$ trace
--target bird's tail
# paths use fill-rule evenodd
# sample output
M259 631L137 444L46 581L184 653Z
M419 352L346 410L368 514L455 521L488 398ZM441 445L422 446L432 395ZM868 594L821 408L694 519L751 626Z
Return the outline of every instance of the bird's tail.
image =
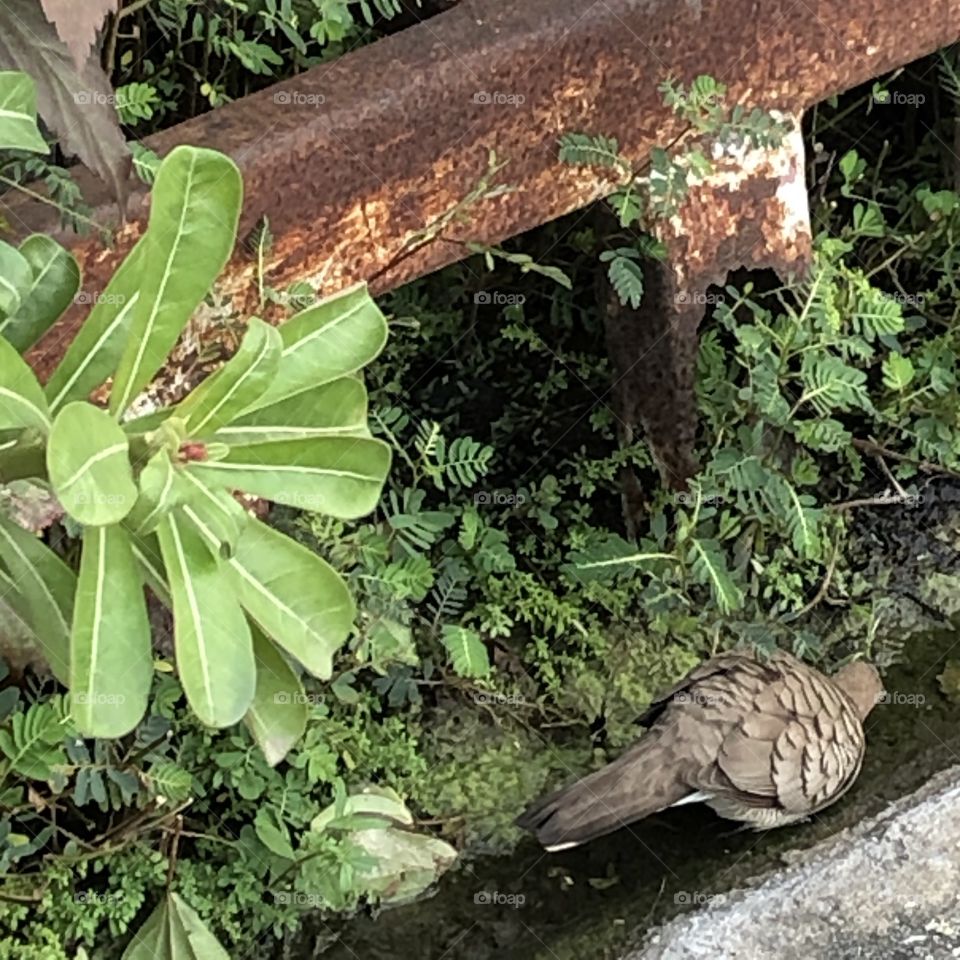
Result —
M676 766L665 753L655 733L648 733L639 743L618 759L586 777L535 802L516 821L518 826L534 833L545 848L551 852L573 847L616 830L625 825L692 798L694 790L683 781Z

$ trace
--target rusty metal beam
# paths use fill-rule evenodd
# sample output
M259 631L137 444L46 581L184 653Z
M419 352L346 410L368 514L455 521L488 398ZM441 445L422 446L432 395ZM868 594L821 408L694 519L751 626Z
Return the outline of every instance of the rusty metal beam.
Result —
M161 154L180 142L202 145L231 154L243 171L246 188L242 230L267 215L275 241L267 266L274 287L298 279L314 279L325 293L361 279L374 279L374 290L386 290L464 256L459 240L499 241L585 205L607 188L594 174L557 163L557 137L565 131L583 131L617 136L626 155L639 164L653 145L668 141L678 130L656 87L669 74L685 82L705 72L728 84L731 100L791 113L960 39L960 0L909 3L898 0L574 0L465 0L451 11L277 85L149 138L146 144ZM128 221L109 250L94 237L66 239L85 267L84 292L96 293L143 230L145 207L142 189L129 200ZM507 164L499 179L517 189L473 206L469 223L452 226L441 239L404 258L407 238L434 222L471 191L486 172L490 148ZM49 334L30 358L42 377L50 370L82 316L78 307ZM15 200L0 210L22 232L53 229L49 210ZM224 291L243 300L252 295L253 264L238 252L224 277ZM94 213L100 223L118 219L105 202Z

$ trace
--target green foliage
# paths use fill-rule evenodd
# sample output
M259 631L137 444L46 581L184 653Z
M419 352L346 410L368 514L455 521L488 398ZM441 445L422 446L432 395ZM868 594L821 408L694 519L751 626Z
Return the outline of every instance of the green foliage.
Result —
M367 369L372 431L391 445L395 465L373 511L357 525L333 515L277 508L269 519L313 551L317 578L328 565L348 584L358 611L348 642L323 648L329 682L307 675L257 690L254 703L291 699L283 726L209 730L188 710L168 652L159 654L146 716L125 738L91 741L53 725L64 705L47 686L0 698L3 775L0 856L4 894L40 899L4 904L0 956L110 958L167 895L172 839L181 830L173 889L229 952L293 928L304 909L347 912L384 896L384 877L408 862L421 890L415 855L392 845L407 812L471 855L511 847L515 814L535 795L621 751L638 734L637 719L654 695L709 653L740 643L785 646L819 664L862 650L881 660L894 648L870 611L878 586L864 582L848 544L854 502L896 484L915 497L918 470L959 467L956 235L960 203L927 143L921 183L880 175L885 147L849 149L846 129L823 191L814 268L806 281L784 289L737 278L702 323L698 373L700 473L684 494L662 490L642 439L618 447L600 319L592 293L594 239L583 229L555 247L570 290L523 266L553 247L567 226L504 257L481 249L489 273L478 281L479 258L386 297L393 332L382 356ZM270 402L223 427L225 442L250 441L257 431L311 430L304 411L339 410L344 431L362 429L367 415L352 386L285 396L281 384ZM191 509L210 531L209 548L253 571L275 532L261 522L253 548L238 536L222 500ZM714 109L719 87L696 82L689 91L669 88L683 118L718 130L751 117ZM635 473L646 500L636 536L628 536L619 510L625 472ZM62 595L73 595L72 570L49 567L57 588L22 598L66 617ZM51 738L35 740L42 781L9 766L31 723ZM395 792L370 844L359 827L380 809L361 788L371 783ZM514 287L520 272L523 296L502 309L476 292ZM647 216L631 182L620 193L626 214ZM281 600L303 592L278 577L270 586ZM828 138L831 114L815 115L815 136ZM657 202L674 201L685 180L679 175ZM304 654L314 649L309 618L301 623ZM611 245L654 254L634 239ZM141 493L163 487L140 474ZM39 705L47 715L27 724L26 714ZM162 456L151 475L168 476ZM298 371L326 362L314 355Z
M189 703L208 725L229 727L254 707L257 669L247 617L312 673L328 679L332 653L350 632L351 604L343 584L329 568L285 538L264 533L230 495L236 489L345 518L367 513L375 504L389 465L389 448L368 436L364 423L365 395L354 379L348 381L360 404L345 420L323 414L286 416L296 395L337 383L377 353L385 336L384 320L364 291L357 289L297 314L281 332L254 318L233 358L175 405L121 425L118 420L158 370L225 261L233 242L240 195L239 177L230 161L209 151L178 147L163 161L155 184L148 229L109 286L120 290L101 315L92 310L74 345L94 335L92 350L70 350L43 389L8 340L0 340L0 427L14 434L0 456L0 475L48 481L70 520L85 528L67 660L75 721L87 735L120 736L134 728L146 709L152 661L144 582L172 604L177 661ZM2 245L10 296L2 306L11 334L22 328L16 317L45 292L37 282L46 275L12 247ZM48 585L47 595L32 603L24 588L23 603L31 626L39 635L55 617L64 620L49 585L51 574L26 556L6 562L7 570ZM434 477L470 478L489 453L459 444L450 449L432 445ZM109 412L70 396L83 395L113 373ZM262 699L254 729L265 735L264 717L280 714ZM59 314L47 309L33 339ZM223 432L242 423L240 439ZM349 326L329 334L342 316ZM353 344L334 340L355 331ZM74 277L60 278L73 289Z
M618 140L600 135L592 136L580 133L566 133L560 139L559 159L563 162L578 165L589 165L619 171L630 170L629 164L623 159L619 151Z
M460 676L470 678L483 678L490 673L490 665L486 650L479 635L474 631L454 624L445 624L443 630L442 641L448 652L454 671Z
M662 258L662 251L651 235L656 232L656 222L677 215L685 200L691 181L709 177L714 167L704 152L708 143L724 149L736 148L744 144L750 149L768 149L778 146L790 128L771 114L755 109L748 112L739 104L728 110L724 103L726 87L707 75L696 77L688 90L670 78L659 87L664 101L684 124L684 133L669 150L656 146L650 150L648 169L639 174L619 151L618 141L611 137L573 133L564 134L560 140L559 159L567 163L608 169L619 184L607 199L623 229L638 226L648 232L637 239L633 233L619 237L607 238L607 242L624 240L600 255L601 262L607 262L611 285L622 303L637 310L643 297L643 275L640 261L645 257Z
M141 137L162 125L169 126L208 107L216 106L316 65L371 37L378 18L389 21L403 10L399 0L269 0L257 3L210 4L204 0L148 0L147 4L125 1L120 28L106 36L105 58L112 67L120 119Z
M633 248L625 247L600 253L600 261L609 263L608 272L611 284L623 304L629 304L635 309L639 307L644 291L644 281L642 269L639 262L641 254Z

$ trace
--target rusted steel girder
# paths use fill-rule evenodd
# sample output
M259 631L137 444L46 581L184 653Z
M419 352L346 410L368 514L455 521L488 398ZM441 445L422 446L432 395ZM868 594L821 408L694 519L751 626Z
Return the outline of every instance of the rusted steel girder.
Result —
M670 75L685 83L704 72L729 85L729 100L796 114L812 104L960 38L960 0L909 3L902 0L570 0L464 0L450 12L147 139L147 145L162 155L179 142L212 147L233 156L243 171L246 193L241 229L248 229L266 214L275 240L266 265L273 287L307 278L327 293L364 278L381 292L465 256L461 240L499 241L585 205L610 188L595 172L563 166L557 161L557 136L570 130L617 136L624 153L638 165L653 145L667 143L680 129L662 102L657 84ZM128 202L128 223L117 230L114 247L106 249L97 237L64 238L83 264L86 301L100 289L145 227L145 193L141 188ZM498 179L516 189L471 206L469 223L452 222L439 238L407 256L409 238L441 220L484 177L491 148L506 165ZM48 374L83 315L78 306L52 330L30 358L41 376ZM19 231L53 230L49 209L15 201L0 210ZM254 265L238 252L224 279L224 292L252 300ZM116 212L105 202L94 211L97 222L117 221Z

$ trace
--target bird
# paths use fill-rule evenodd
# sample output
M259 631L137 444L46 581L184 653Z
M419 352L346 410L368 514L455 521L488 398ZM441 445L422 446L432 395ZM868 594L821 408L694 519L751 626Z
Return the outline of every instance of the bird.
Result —
M672 806L702 801L721 816L761 831L805 820L835 802L850 788L860 772L865 746L863 722L885 691L876 667L862 660L851 661L830 677L781 649L765 656L750 650L735 650L704 661L654 701L640 721L649 726L641 738L614 761L586 777L533 803L516 821L519 827L532 832L549 853L574 847Z

